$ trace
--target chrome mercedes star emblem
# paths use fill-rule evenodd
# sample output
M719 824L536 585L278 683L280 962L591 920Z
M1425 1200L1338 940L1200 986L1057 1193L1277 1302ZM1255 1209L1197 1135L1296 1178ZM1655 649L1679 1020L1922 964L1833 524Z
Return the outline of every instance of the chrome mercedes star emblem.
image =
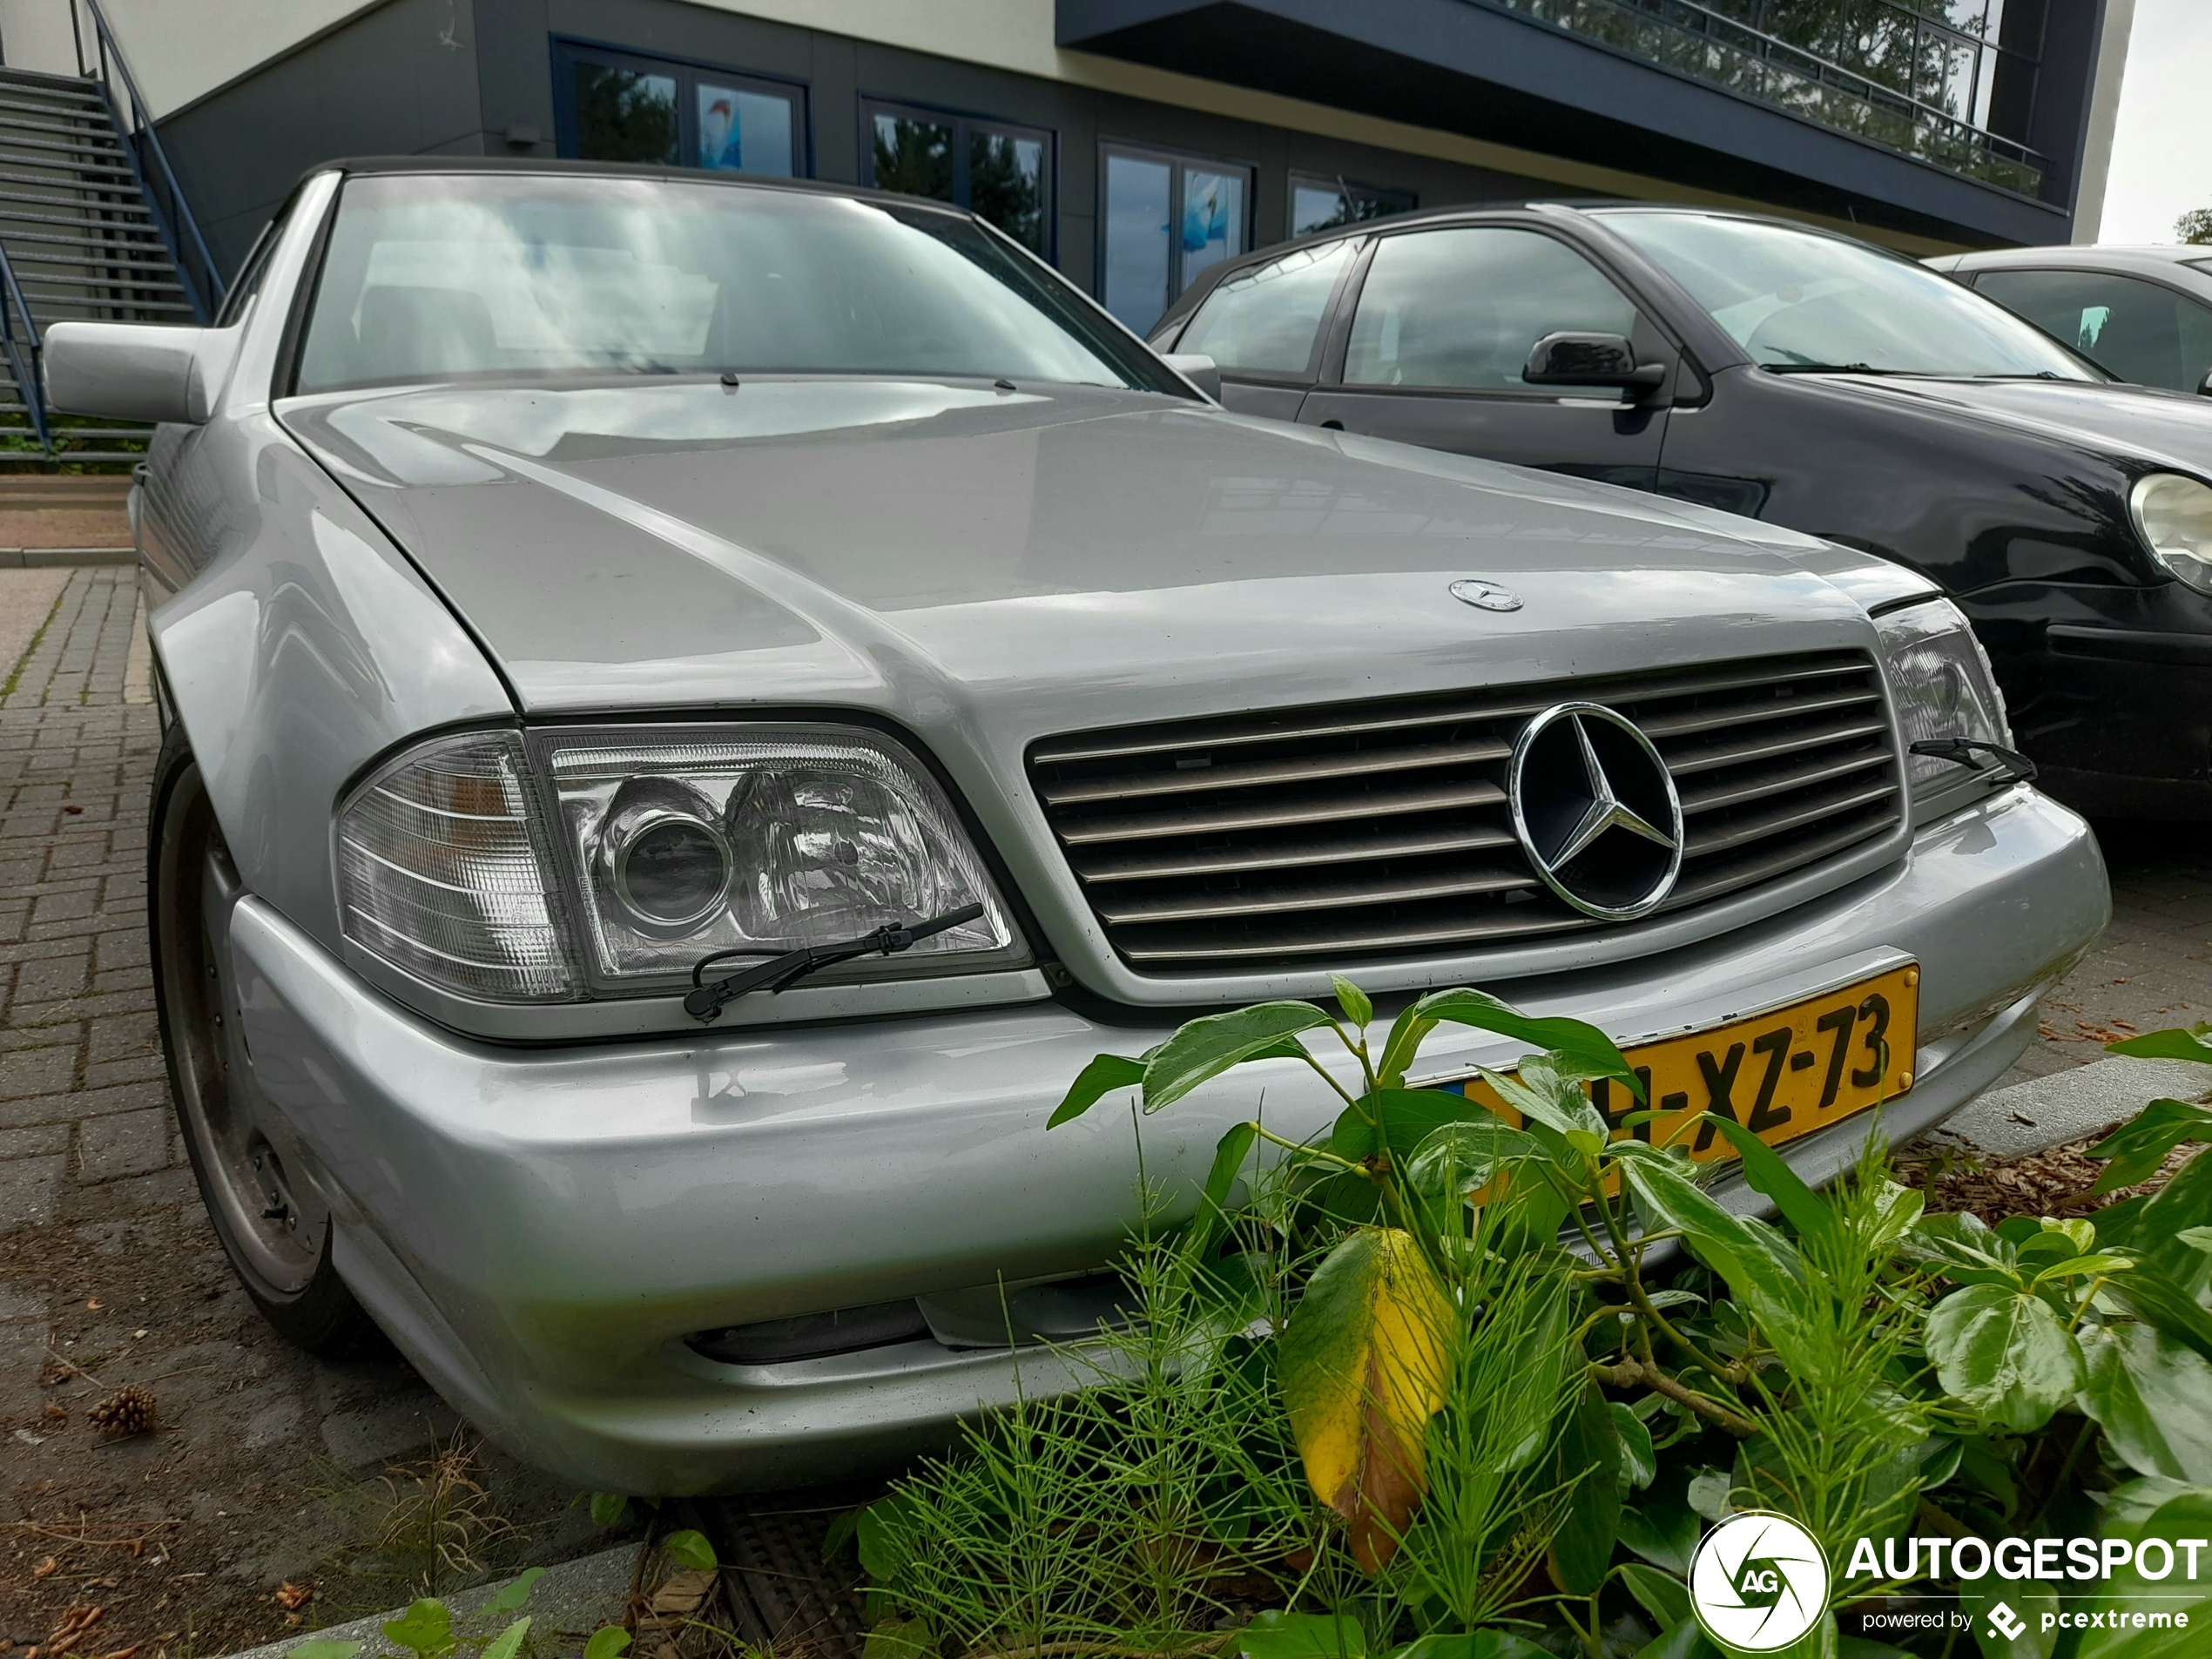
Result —
M1632 722L1614 710L1593 703L1565 703L1548 708L1529 720L1516 741L1508 772L1509 806L1515 833L1538 876L1561 898L1583 914L1602 920L1629 921L1654 911L1672 890L1681 867L1683 819L1671 776L1655 745Z
M1471 606L1497 612L1511 612L1523 608L1521 597L1501 585L1484 579L1465 578L1452 582L1448 590L1453 597Z

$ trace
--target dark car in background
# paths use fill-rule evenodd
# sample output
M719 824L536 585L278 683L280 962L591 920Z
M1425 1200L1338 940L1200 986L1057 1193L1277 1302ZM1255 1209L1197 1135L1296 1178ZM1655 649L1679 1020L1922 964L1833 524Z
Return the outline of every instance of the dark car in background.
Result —
M2006 307L2125 381L2188 395L2212 395L2212 246L2050 246L2013 248L1932 259L1926 263Z
M1413 215L1315 236L1221 265L1185 294L1151 335L1159 349L1213 358L1231 409L1580 475L1775 523L1900 562L1940 583L1973 619L2010 702L2015 734L2054 793L2087 811L2121 816L2212 819L2212 402L2129 386L2006 310L1914 261L1841 236L1758 216L1642 205L1525 204Z

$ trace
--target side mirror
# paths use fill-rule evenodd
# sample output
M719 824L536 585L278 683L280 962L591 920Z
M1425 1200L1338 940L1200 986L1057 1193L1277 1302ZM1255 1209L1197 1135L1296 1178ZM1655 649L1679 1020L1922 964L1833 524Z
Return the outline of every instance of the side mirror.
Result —
M2212 372L2209 370L2196 389L2198 396L2212 397Z
M47 403L58 413L145 421L200 424L208 417L235 358L241 330L95 322L57 322L48 327L42 345Z
M1212 356L1202 354L1165 354L1161 360L1215 401L1219 401L1222 395L1221 371Z
M1609 334L1563 331L1547 334L1534 343L1521 378L1528 384L1620 388L1633 397L1656 391L1666 380L1668 371L1665 363L1637 364L1632 344L1626 337Z

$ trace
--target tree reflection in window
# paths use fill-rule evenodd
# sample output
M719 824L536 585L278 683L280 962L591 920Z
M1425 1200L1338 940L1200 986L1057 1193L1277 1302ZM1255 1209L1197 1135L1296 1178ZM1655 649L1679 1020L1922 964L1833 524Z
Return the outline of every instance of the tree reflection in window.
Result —
M587 62L575 64L577 153L584 158L626 162L674 164L678 158L678 124L676 83L673 78Z
M1044 213L1044 145L1041 139L1023 138L977 127L970 132L970 206L976 213L1035 252L1045 253L1047 228Z
M954 200L953 126L880 111L873 116L873 182L877 188L948 201Z

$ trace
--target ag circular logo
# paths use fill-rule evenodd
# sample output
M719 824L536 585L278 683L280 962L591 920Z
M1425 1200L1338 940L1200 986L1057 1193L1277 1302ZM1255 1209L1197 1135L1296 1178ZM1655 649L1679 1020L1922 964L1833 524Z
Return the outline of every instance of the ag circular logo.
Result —
M1794 1519L1768 1512L1745 1512L1732 1515L1706 1534L1691 1563L1688 1587L1693 1608L1702 1628L1717 1643L1743 1652L1764 1653L1784 1648L1804 1637L1826 1613L1831 1581L1829 1567L1818 1541Z

